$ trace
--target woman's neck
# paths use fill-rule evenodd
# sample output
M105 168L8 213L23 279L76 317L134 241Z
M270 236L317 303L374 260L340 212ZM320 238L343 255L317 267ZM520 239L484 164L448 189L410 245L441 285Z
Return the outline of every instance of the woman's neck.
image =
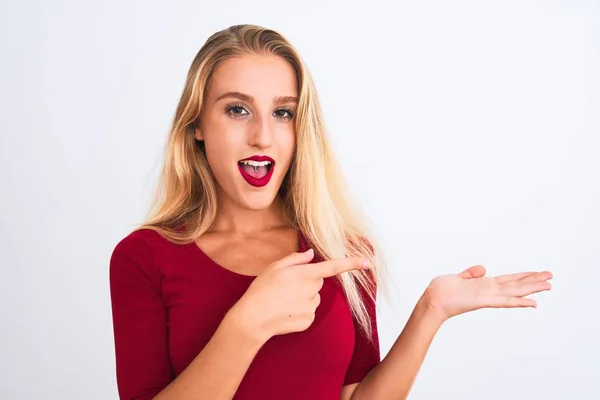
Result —
M288 226L283 209L283 203L279 196L277 196L268 208L261 210L251 210L245 209L230 201L223 200L219 202L218 212L210 231L214 233L227 233L236 236L245 236L274 229L279 229Z

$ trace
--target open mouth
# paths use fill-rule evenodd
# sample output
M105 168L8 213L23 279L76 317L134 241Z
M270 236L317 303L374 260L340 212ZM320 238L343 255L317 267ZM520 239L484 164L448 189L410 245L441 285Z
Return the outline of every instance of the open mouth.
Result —
M260 187L266 185L269 181L272 175L275 163L272 158L265 156L253 156L238 162L238 167L242 175L247 182L253 186Z
M266 176L272 167L273 163L269 161L262 161L246 160L242 160L244 161L237 162L244 171L244 172L255 178L260 179Z

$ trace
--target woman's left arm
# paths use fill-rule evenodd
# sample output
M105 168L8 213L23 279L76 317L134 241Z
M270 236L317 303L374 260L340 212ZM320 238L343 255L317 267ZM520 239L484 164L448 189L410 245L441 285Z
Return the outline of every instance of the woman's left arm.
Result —
M343 390L341 400L355 400L368 399L372 400L383 399L406 399L433 339L443 321L434 313L427 309L423 296L417 304L403 330L386 356L359 384L353 387L348 387Z
M546 281L552 278L551 272L525 272L500 276L492 278L485 277L485 268L479 265L470 268L459 274L445 275L435 278L427 288L417 303L405 327L386 356L358 385L348 386L343 389L341 399L362 400L402 400L406 399L434 337L444 321L456 315L482 308L500 308L537 307L537 301L524 297L535 293L551 289L551 285Z

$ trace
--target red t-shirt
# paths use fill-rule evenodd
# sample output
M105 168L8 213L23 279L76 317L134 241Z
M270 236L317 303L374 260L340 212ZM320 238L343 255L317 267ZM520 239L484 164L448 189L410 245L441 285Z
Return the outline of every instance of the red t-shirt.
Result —
M110 261L110 285L116 358L116 377L120 399L150 399L157 394L188 366L210 339L226 313L241 297L255 277L239 274L224 268L213 261L194 243L183 245L174 244L152 230L140 230L130 234L117 244ZM264 344L251 364L236 393L235 399L339 400L342 386L359 382L380 362L380 354L374 302L367 302L374 334L374 342L370 343L362 334L353 320L340 284L333 278L326 278L320 292L321 300L313 323L306 331L272 337ZM308 249L305 241L301 238L300 251Z

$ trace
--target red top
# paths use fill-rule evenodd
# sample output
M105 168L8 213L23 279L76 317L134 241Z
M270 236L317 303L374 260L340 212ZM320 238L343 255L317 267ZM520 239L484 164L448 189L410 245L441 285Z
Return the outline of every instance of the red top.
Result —
M214 262L193 242L187 245L173 244L152 230L140 230L127 235L115 248L110 261L110 285L116 358L116 377L120 399L151 399L170 383L195 358L212 336L225 314L245 292L255 277L239 274L224 268ZM320 292L321 300L313 323L306 331L273 337L260 349L240 384L234 399L284 399L339 400L342 386L359 382L380 362L380 354L374 303L367 302L375 338L373 345L367 341L354 323L341 287L334 278L326 278ZM300 239L300 251L308 249L305 241Z

